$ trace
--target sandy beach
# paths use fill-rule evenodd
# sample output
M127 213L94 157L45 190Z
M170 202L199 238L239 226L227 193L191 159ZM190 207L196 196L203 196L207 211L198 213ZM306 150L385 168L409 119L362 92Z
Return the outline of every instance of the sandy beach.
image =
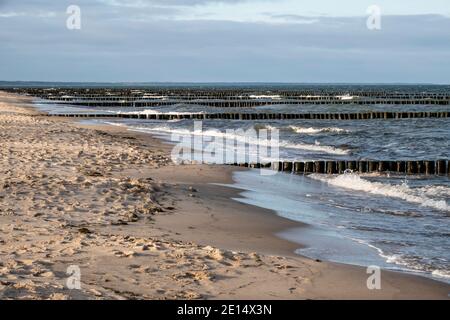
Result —
M412 275L382 271L382 290L368 290L366 284L368 275L365 268L311 260L294 254L299 245L279 238L274 234L288 228L307 228L307 226L279 217L273 212L233 201L240 194L237 190L218 185L232 183L232 171L241 169L220 166L176 165L170 161L169 146L148 135L127 131L121 127L83 125L67 119L47 118L33 109L29 99L0 92L0 140L1 146L0 207L0 298L5 299L449 299L450 288L447 284ZM67 282L71 265L80 269L81 289L68 289Z

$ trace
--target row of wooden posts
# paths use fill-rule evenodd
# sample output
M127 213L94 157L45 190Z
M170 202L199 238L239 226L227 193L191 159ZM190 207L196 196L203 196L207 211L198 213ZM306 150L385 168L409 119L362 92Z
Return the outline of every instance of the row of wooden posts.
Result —
M285 99L335 99L341 96L368 97L382 99L402 99L406 100L413 99L437 99L450 100L450 95L446 92L416 92L409 90L385 90L365 88L364 89L336 88L321 88L313 87L307 88L303 87L257 87L251 86L246 88L242 87L238 88L228 87L229 88L211 86L213 87L165 87L152 86L154 87L124 88L103 88L99 87L95 88L72 88L68 87L60 88L11 88L6 90L16 93L32 95L40 98L53 100L62 99L71 99L98 98L102 99L117 98L127 99L128 98L138 99L148 96L164 96L169 98L184 99L201 99L205 98L222 99L250 98L252 96L262 96L275 95Z
M394 105L440 105L445 106L450 105L450 100L438 99L349 99L301 99L295 100L259 99L237 100L230 100L207 99L203 100L170 100L116 101L70 101L66 102L62 101L54 101L55 104L65 104L77 106L92 107L108 107L113 108L136 107L144 108L147 107L156 107L173 106L181 104L196 106L202 106L220 108L250 108L264 106L293 105L346 105L377 105L381 104Z
M163 91L154 90L148 91L131 92L123 91L109 92L103 91L94 93L90 93L64 90L57 92L48 92L24 90L21 91L13 90L14 93L30 94L39 98L49 100L61 100L65 101L74 100L95 100L117 100L121 99L130 100L136 100L155 97L162 97L170 99L188 100L211 99L251 99L269 97L274 97L282 99L307 99L311 100L318 99L327 99L331 100L346 97L362 98L395 99L402 99L406 100L417 99L433 99L450 100L450 94L446 93L399 93L377 92L357 91L353 92L339 91L241 91L230 91L226 92L204 91L181 91L177 90Z
M435 101L450 101L450 96L419 96L411 95L387 96L383 97L375 96L371 97L365 96L357 96L351 99L344 99L334 96L307 96L285 95L274 98L267 96L259 96L244 95L236 96L232 95L226 96L202 95L164 95L159 95L148 96L142 95L128 96L116 95L78 95L74 96L58 95L43 95L37 96L41 99L47 100L49 102L103 102L110 101L121 102L135 102L156 101L160 100L178 103L188 101L231 101L254 100L263 100L300 101L331 101L333 102L342 100L351 102L351 100L356 101L369 101L373 100L382 101L393 101L394 105L396 100L397 102L406 101L429 101L431 105Z
M296 119L339 120L357 120L380 119L400 119L423 118L450 118L450 111L428 112L401 112L379 111L377 112L339 113L189 113L182 113L178 114L174 113L148 114L141 114L123 113L119 114L113 113L88 113L76 114L72 113L62 114L48 114L48 116L71 117L115 118L143 119L146 120L170 120L193 119L197 120L208 119L247 120L292 120Z
M413 160L389 161L359 160L330 160L328 161L316 161L298 162L282 161L267 163L233 163L234 166L253 168L257 169L262 168L270 169L287 173L306 174L316 173L321 174L341 174L347 172L369 173L376 172L393 173L415 175L421 174L426 175L450 175L450 166L448 160L421 160L417 161Z

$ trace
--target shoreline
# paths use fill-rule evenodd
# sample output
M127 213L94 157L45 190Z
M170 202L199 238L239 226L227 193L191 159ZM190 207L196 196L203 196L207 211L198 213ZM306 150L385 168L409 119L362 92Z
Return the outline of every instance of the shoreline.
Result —
M160 237L172 243L182 243L194 251L199 247L210 246L206 251L214 253L212 258L216 264L207 268L216 274L214 282L203 274L195 274L193 281L184 285L197 290L200 297L192 293L188 298L229 299L259 298L266 299L352 299L381 299L385 298L410 299L448 299L449 286L427 278L387 271L383 271L383 290L369 291L366 286L367 275L364 268L327 262L317 262L294 253L298 245L275 236L276 232L292 227L304 227L304 225L281 217L272 211L240 203L231 199L239 196L239 190L211 184L212 183L229 183L233 170L240 170L236 168L213 166L178 166L164 165L154 169L138 165L122 168L119 175L123 177L140 178L150 178L160 189L158 199L170 213L155 214L152 218L152 223L156 228L155 237ZM103 126L82 125L66 119L45 119L46 123L70 123L70 127L86 130L102 136L99 132L106 132L113 141L133 141L133 148L157 150L162 154L169 148L158 139L147 134L131 132L123 128ZM121 232L131 233L144 237L148 232L147 227L130 225L121 227ZM99 226L99 230L115 231L116 227ZM186 261L186 268L191 270L195 259ZM208 257L196 256L198 260L207 261L211 258L209 253ZM246 258L253 262L242 263ZM183 277L181 281L188 281Z
M244 206L237 210L240 214L234 214L233 220L244 223L246 227L240 232L230 233L229 239L233 239L249 232L257 232L259 237L271 236L264 246L257 241L253 241L251 246L238 247L232 240L219 242L209 241L218 246L233 250L237 249L250 251L254 250L261 253L288 256L301 257L312 261L321 260L327 263L366 269L367 265L350 262L344 259L335 261L320 257L305 256L300 250L314 247L315 243L321 242L323 247L328 249L327 245L335 245L332 241L336 240L348 246L348 250L357 252L366 251L368 255L373 255L383 261L372 263L374 265L380 265L383 271L414 276L450 285L448 279L440 279L429 274L394 266L390 268L383 264L384 260L377 252L370 252L371 248L366 245L354 243L352 241L321 234L314 226L302 221L290 219L281 215L275 210L256 204L247 203L248 198L240 195L248 189L241 189L233 177L233 173L252 170L247 168L224 165L206 165L185 165L181 166L192 173L186 174L183 168L181 174L178 169L160 170L153 175L163 179L168 178L172 181L178 181L175 175L185 177L189 182L197 187L207 184L207 188L203 187L209 199L218 198L213 194L223 194L226 199L214 204L216 208L223 206L236 207L229 204L236 202ZM100 125L88 122L82 124L83 127L99 128L115 130L124 130L140 137L144 140L148 138L162 144L169 154L172 147L172 143L151 133L130 129L125 126L105 124ZM251 220L253 224L258 219L262 220L254 227L246 220ZM228 230L233 228L233 222L226 221ZM172 226L180 227L178 221L171 221ZM207 230L215 229L212 224L205 225ZM181 227L182 234L190 232L186 228ZM196 238L205 242L205 238ZM215 189L214 193L206 190ZM303 232L299 239L298 232ZM250 219L242 216L243 215L252 217ZM183 240L189 240L189 237L184 237ZM270 244L276 242L276 247ZM81 120L73 120L77 123ZM243 199L242 203L239 199Z
M190 233L189 224L191 216L184 217L182 222L176 221L177 217L173 216L165 216L158 221L168 229L181 234L180 240L194 240L201 243L211 243L216 246L230 250L239 250L254 251L265 254L280 255L287 257L300 258L318 266L316 260L294 252L304 247L301 243L289 240L281 235L292 230L299 230L312 227L305 223L288 219L279 215L276 211L236 201L232 198L239 198L242 191L232 186L214 185L218 184L234 184L235 182L232 177L233 172L248 170L247 168L234 167L218 165L179 165L179 170L171 168L162 168L152 174L161 179L168 179L176 183L180 183L198 188L208 201L212 201L216 210L227 205L233 208L239 207L231 219L219 219L220 222L225 224L223 229L215 227L212 222L205 222L205 218L192 217L202 227L206 227L206 237L196 234L193 238ZM319 260L319 264L325 265L328 273L332 269L340 268L349 270L332 270L339 274L350 272L362 273L356 277L366 278L366 267L350 264ZM413 281L410 277L442 284L450 289L450 285L445 282L415 273L382 269L383 273L389 273L389 281L398 276L407 276L402 280ZM130 130L125 127L116 127L106 125L103 129L114 127L140 137L144 140L149 139L158 141L169 150L172 146L167 142L148 133ZM255 241L243 246L236 243L235 237L241 236L250 233L255 234ZM210 236L219 232L227 232L227 240L214 241ZM237 223L241 228L236 232L230 232L230 229L234 228ZM93 124L84 125L82 126L97 128L103 127ZM329 278L323 277L319 282L328 282ZM256 240L265 237L265 241ZM185 167L191 172L186 173ZM259 219L256 224L254 219ZM189 214L193 210L187 210Z
M233 172L249 170L244 168L220 165L201 165L173 165L152 170L151 174L154 179L165 181L178 185L186 185L188 189L192 187L195 191L177 195L185 201L191 198L199 200L197 195L201 194L202 198L212 202L215 210L224 207L229 207L233 210L229 214L233 217L225 222L228 229L235 225L234 220L240 220L239 225L243 230L233 232L226 244L228 250L239 250L256 251L268 254L275 254L296 257L300 256L293 251L303 246L301 244L281 238L275 234L295 228L308 228L307 224L282 217L272 210L236 201L232 198L240 198L242 190L234 187ZM121 135L128 134L133 137L137 137L143 141L143 146L152 147L156 146L168 154L172 148L171 144L151 134L137 131L129 130L125 127L102 124L84 124L71 119L57 118L63 121L73 122L77 126L116 133ZM235 237L241 235L241 231L245 234L251 231L255 234L255 238L271 237L267 245L261 246L256 239L251 245L241 246L234 244ZM161 223L167 226L183 228L187 233L189 228L185 226L189 220L178 223L179 216L169 216L157 217ZM206 221L200 221L205 224L209 233L211 228L221 229ZM190 215L195 209L190 208L185 211ZM207 239L210 241L214 244L214 239Z

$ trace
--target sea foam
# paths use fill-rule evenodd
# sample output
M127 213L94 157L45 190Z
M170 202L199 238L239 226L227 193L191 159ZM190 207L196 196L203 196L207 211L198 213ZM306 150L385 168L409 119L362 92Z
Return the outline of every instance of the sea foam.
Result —
M133 127L129 129L147 132L161 132L169 134L189 135L194 136L217 137L225 139L232 139L238 142L246 143L264 146L266 145L270 145L270 141L246 137L241 134L234 132L230 132L213 129L208 129L201 131L194 131L187 129L177 129L166 126L159 126L155 127ZM318 143L314 144L298 143L294 143L280 139L279 146L285 148L304 150L306 151L321 152L328 154L340 155L344 155L348 154L348 151L331 146L321 145Z
M346 133L350 131L341 128L333 127L319 128L315 128L311 127L307 128L295 126L290 126L291 130L297 133L305 134L309 134L328 133Z
M445 200L435 200L428 197L427 195L433 193L434 186L414 189L405 184L395 185L378 182L372 182L364 179L356 174L352 173L335 176L314 174L313 174L308 177L325 182L330 185L365 192L372 194L401 199L413 203L419 204L423 206L446 212L450 212L450 206ZM449 188L445 187L439 187L440 191L444 188L446 188L446 192L449 192Z

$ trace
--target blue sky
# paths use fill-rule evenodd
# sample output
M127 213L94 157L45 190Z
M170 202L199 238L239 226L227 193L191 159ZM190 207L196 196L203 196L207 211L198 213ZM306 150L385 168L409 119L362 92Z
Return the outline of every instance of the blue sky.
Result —
M64 1L36 0L0 0L0 80L81 81L114 81L137 82L158 81L181 82L341 82L390 83L394 82L415 83L450 83L450 4L448 0L380 0L376 1L356 0L337 1L333 0L312 1L292 0L76 0ZM67 30L66 25L66 8L72 4L79 5L82 13L82 30ZM382 11L381 30L370 30L366 28L367 8L375 3Z

